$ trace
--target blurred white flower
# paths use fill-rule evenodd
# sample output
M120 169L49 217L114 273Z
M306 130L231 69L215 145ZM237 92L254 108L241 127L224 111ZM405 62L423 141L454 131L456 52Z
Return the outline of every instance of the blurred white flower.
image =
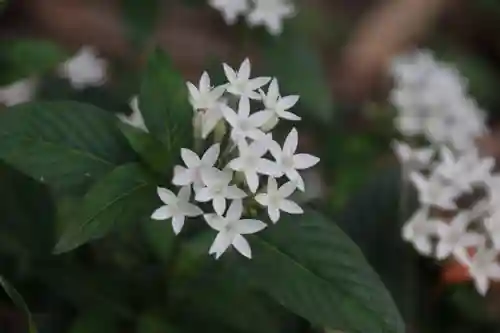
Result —
M172 224L175 234L180 233L185 221L185 217L195 217L203 214L202 210L194 204L189 203L191 193L191 189L189 186L181 187L177 197L174 193L167 189L159 187L157 189L157 193L160 199L166 204L155 210L151 217L153 220L164 220L172 218Z
M226 208L226 199L230 199L234 200L238 199L242 199L246 197L246 193L235 185L230 185L230 183L233 178L233 172L227 169L222 171L214 168L201 170L201 176L205 186L198 191L195 196L195 201L203 202L212 201L213 208L218 215L223 215Z
M406 143L398 141L394 141L392 146L397 158L406 170L417 170L426 169L429 165L435 152L433 148L431 147L415 149Z
M424 255L430 255L432 252L432 244L430 238L436 235L437 229L437 225L435 221L429 220L429 211L428 207L422 207L414 213L412 217L406 222L402 230L402 235L403 239L407 241L412 243L415 247L417 251Z
M424 206L436 206L445 209L452 210L456 209L455 199L460 193L457 189L442 182L436 177L432 177L425 178L420 172L412 172L410 175L410 179L417 189L420 204Z
M144 119L140 110L139 106L138 97L134 96L131 100L129 105L132 110L132 113L128 116L124 114L117 114L117 116L121 121L134 127L143 130L144 132L148 132L148 130L145 124Z
M275 141L269 141L269 148L271 153L275 159L280 169L281 173L285 175L290 181L294 182L299 190L304 191L305 189L304 181L298 171L312 167L318 163L320 159L312 155L303 153L295 154L298 146L298 131L293 127L292 129L286 138L282 149Z
M261 126L268 120L268 115L262 111L250 114L250 103L248 97L241 97L239 101L237 113L227 105L221 105L222 113L227 122L231 125L231 137L234 142L238 143L246 138L250 138L258 141L264 137L264 133L258 128Z
M259 203L267 208L269 216L272 222L275 223L280 219L280 210L291 214L303 214L303 209L299 205L287 198L293 194L296 189L296 185L292 182L288 182L284 184L278 189L277 183L275 179L271 177L268 178L267 192L258 194L256 195L255 200Z
M248 258L252 257L251 249L249 243L242 235L255 233L264 229L267 225L260 220L252 219L241 219L243 211L242 200L234 200L230 206L225 217L215 214L205 214L204 217L210 227L219 232L209 250L209 254L215 254L217 259L226 251L228 247L232 245L235 249L243 255Z
M220 150L220 144L213 144L203 155L201 158L194 152L186 148L181 148L181 157L187 168L180 166L174 166L174 174L172 182L174 185L181 186L193 185L193 187L196 192L204 186L204 183L201 176L203 170L208 170L213 168L219 156Z
M222 15L227 24L231 25L235 23L239 15L244 14L249 10L249 5L248 0L209 0L209 5L214 8L220 11Z
M301 120L301 118L288 110L294 106L299 100L299 95L292 95L284 97L280 96L279 88L277 79L275 77L271 82L268 89L267 95L261 90L259 91L261 95L263 104L265 109L262 111L267 113L269 118L267 121L261 128L265 131L268 131L275 127L278 122L279 118L295 121Z
M480 247L472 258L463 255L456 258L469 268L469 273L474 280L476 288L480 294L485 295L489 289L490 279L498 281L500 278L500 266L497 261L498 253L496 250L485 248L487 247Z
M259 100L260 96L257 90L266 84L270 81L270 77L259 77L251 79L250 80L251 66L250 60L247 57L241 64L239 69L237 73L228 65L224 63L223 68L226 76L229 82L226 87L227 92L237 96L246 97L251 98L249 99Z
M0 87L0 104L4 104L6 106L13 106L18 104L27 102L31 101L34 97L36 92L37 84L37 80L33 78L29 78L14 82L7 86Z
M93 48L88 46L80 48L76 55L59 66L59 73L61 77L67 78L75 89L82 89L88 86L100 86L105 82L106 78L107 62L103 59L98 58L96 53Z
M283 20L295 16L295 8L292 2L288 0L253 0L255 6L251 12L247 15L247 21L250 26L264 26L272 35L278 35L282 33L283 27Z

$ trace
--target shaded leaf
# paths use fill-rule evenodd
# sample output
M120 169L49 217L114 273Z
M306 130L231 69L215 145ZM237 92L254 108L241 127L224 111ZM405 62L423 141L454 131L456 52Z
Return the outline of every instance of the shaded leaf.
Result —
M165 319L165 316L159 315L152 313L145 313L139 317L138 324L137 323L136 333L176 333L177 330L170 325Z
M151 185L149 178L137 164L127 164L117 168L95 184L84 197L80 207L75 214L75 220L68 225L55 248L54 253L63 253L74 249L87 242L103 236L114 228L127 226L129 222L133 222L149 215L156 204L155 186Z
M165 221L149 220L142 224L143 233L148 245L151 250L156 256L159 259L163 262L168 262L174 250L174 245L176 240L175 235L172 229L171 221Z
M86 311L79 315L73 323L71 329L70 327L69 333L99 333L103 332L110 333L118 333L118 324L116 318L113 314L106 311L101 307L97 307L97 308Z
M21 295L17 291L4 277L0 276L0 283L2 287L7 294L18 308L22 310L26 316L28 321L29 333L36 333L37 331L35 324L32 318L31 312L30 312L28 307Z

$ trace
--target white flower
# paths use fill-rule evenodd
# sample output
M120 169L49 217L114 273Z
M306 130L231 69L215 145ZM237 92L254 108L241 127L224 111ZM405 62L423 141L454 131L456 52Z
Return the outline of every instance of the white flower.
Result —
M132 112L129 116L122 114L117 114L117 116L121 121L134 127L143 130L144 132L148 132L148 130L146 126L141 112L139 108L138 98L139 97L135 96L131 99L130 104L130 106L132 110Z
M227 24L231 25L235 23L237 18L241 14L243 14L249 10L248 0L209 0L210 6L220 11L222 14Z
M258 100L260 99L260 95L256 90L260 88L266 84L270 81L270 77L259 77L250 79L251 65L250 61L247 57L242 63L237 73L228 65L224 63L223 68L226 76L229 82L226 88L227 92L237 96L247 97L251 99Z
M437 259L444 259L451 254L466 248L483 244L484 240L483 236L474 232L468 232L467 228L470 222L468 212L461 212L454 217L449 223L441 221L437 221L437 234L439 238L436 249L436 255Z
M227 169L222 171L214 168L202 170L201 175L203 181L206 186L202 188L196 193L195 200L202 202L212 201L213 208L218 215L223 215L226 208L226 199L241 199L247 196L245 192L234 185L229 185L233 177L233 172Z
M164 220L172 218L172 224L175 234L179 234L184 224L185 217L194 217L203 214L202 210L194 204L189 203L191 193L191 189L189 186L181 187L177 197L174 193L167 189L159 187L157 189L157 193L160 198L165 204L165 205L159 208L152 214L151 218L155 220Z
M220 86L213 88L210 84L210 78L207 72L203 72L199 82L199 88L190 82L187 82L187 85L189 93L189 101L195 111L203 110L207 110L217 106L219 100L225 92L225 86Z
M22 103L30 101L34 98L37 83L35 79L28 78L13 83L7 86L0 87L0 104L3 104L7 106L11 106Z
M319 162L319 158L309 154L295 154L298 144L298 131L293 127L285 140L282 150L276 142L270 140L270 151L277 163L281 171L281 174L285 174L287 178L295 183L298 189L304 192L305 188L304 181L297 170L301 170L309 168L315 165Z
M267 225L261 221L253 219L241 219L243 209L242 200L234 200L230 206L225 217L215 214L205 214L204 218L212 229L219 231L209 251L209 254L215 254L217 259L225 252L230 245L243 255L248 258L252 257L250 246L247 241L242 235L255 233L264 229Z
M255 200L263 206L267 207L269 216L272 222L275 223L280 219L280 210L292 214L303 214L303 209L293 201L287 199L296 189L296 185L291 182L287 182L278 189L277 183L275 179L271 177L268 177L267 193L261 193L256 195Z
M430 255L432 251L432 247L430 238L436 234L437 230L437 226L435 222L429 219L429 211L427 207L423 207L416 211L411 218L407 221L402 230L402 235L403 239L409 242L413 243L417 251L424 255Z
M187 167L177 166L174 167L174 176L172 182L175 185L180 186L184 186L193 184L193 188L197 191L204 186L204 184L201 175L203 170L208 170L213 168L219 156L220 150L220 144L213 144L203 155L201 159L199 157L196 153L188 149L184 148L181 149L181 157Z
M250 105L248 97L241 97L239 101L237 113L227 105L222 105L222 113L224 117L231 126L232 128L231 133L231 137L234 142L238 143L247 137L258 141L264 137L264 133L258 128L261 126L268 120L268 115L262 111L254 113L250 115Z
M436 177L430 177L426 179L421 173L415 172L410 173L410 179L418 191L419 202L423 205L433 205L445 209L451 210L456 209L455 199L460 193L455 187L444 184Z
M484 219L484 225L492 242L495 249L499 250L500 248L500 211L496 207L496 211L490 216Z
M301 118L293 113L288 111L291 108L297 103L299 99L299 95L292 95L284 97L280 96L278 83L275 77L271 82L268 89L267 96L260 90L260 92L265 109L263 110L268 114L269 119L263 127L264 130L271 130L277 123L280 118L295 121L301 120Z
M62 77L67 78L75 89L82 89L88 86L98 86L103 84L106 79L106 69L107 65L106 61L97 57L95 51L90 47L82 47L75 56L68 60L59 67L59 72Z
M283 21L285 18L289 18L295 15L295 6L287 0L253 0L255 4L255 7L247 17L247 20L250 26L257 26L261 25L265 26L270 33L274 35L278 35L282 33L283 27Z
M481 295L485 295L489 287L490 279L499 280L500 278L500 266L497 260L498 253L496 250L483 247L480 247L472 258L464 255L457 257L458 260L469 268L469 273L474 280L475 287Z
M431 160L434 154L434 149L430 147L428 148L414 149L407 144L403 142L395 141L393 144L393 148L396 155L398 159L405 169L410 170L415 170L424 169L428 167Z
M262 157L268 150L264 141L255 141L248 145L245 141L241 141L238 145L239 153L240 153L238 157L229 162L228 167L236 171L243 172L245 176L247 184L251 192L255 193L259 186L259 178L258 174L261 174L275 177L280 176L280 171L276 163Z

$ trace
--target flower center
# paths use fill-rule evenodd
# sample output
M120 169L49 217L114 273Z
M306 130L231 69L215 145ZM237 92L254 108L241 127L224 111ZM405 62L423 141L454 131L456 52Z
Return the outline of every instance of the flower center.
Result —
M247 119L243 119L239 121L239 128L243 131L245 132L251 129L251 126L248 120Z
M292 169L294 166L293 157L291 156L283 156L281 161L284 168L287 169Z

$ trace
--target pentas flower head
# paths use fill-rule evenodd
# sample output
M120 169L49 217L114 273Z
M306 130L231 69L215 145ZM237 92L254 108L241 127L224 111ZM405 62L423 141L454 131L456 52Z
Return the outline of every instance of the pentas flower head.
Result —
M220 106L221 116L214 117L212 127L229 129L220 134L217 128L213 136L202 136L206 150L195 152L188 147L180 149L180 154L185 166L175 165L172 184L181 187L181 192L177 198L169 190L163 189L158 193L166 204L153 213L153 219L162 219L173 218L174 232L178 233L182 227L185 217L198 216L202 210L206 223L218 233L208 253L218 258L228 249L232 247L250 259L252 255L250 245L242 235L259 232L267 226L264 222L256 218L256 214L267 215L272 223L277 223L283 214L302 214L304 210L289 198L297 189L304 190L304 182L299 171L312 167L319 162L319 158L308 154L296 153L298 142L298 132L294 127L286 138L283 147L273 139L273 133L262 128L272 118L297 121L301 119L289 110L298 100L299 96L280 97L278 83L275 78L267 90L267 95L262 94L262 106L252 113L250 99L260 95L255 91L267 83L268 79L249 79L250 63L247 58L242 65L238 74L230 72L224 64L230 82L217 87L211 87L207 72L203 74L198 88L189 83L190 101L195 111L194 118L196 123L203 119L200 114L205 115ZM234 110L225 103L225 98L237 100L237 110ZM194 200L190 200L191 194L186 194L187 189L195 191ZM255 210L260 207L262 212Z

